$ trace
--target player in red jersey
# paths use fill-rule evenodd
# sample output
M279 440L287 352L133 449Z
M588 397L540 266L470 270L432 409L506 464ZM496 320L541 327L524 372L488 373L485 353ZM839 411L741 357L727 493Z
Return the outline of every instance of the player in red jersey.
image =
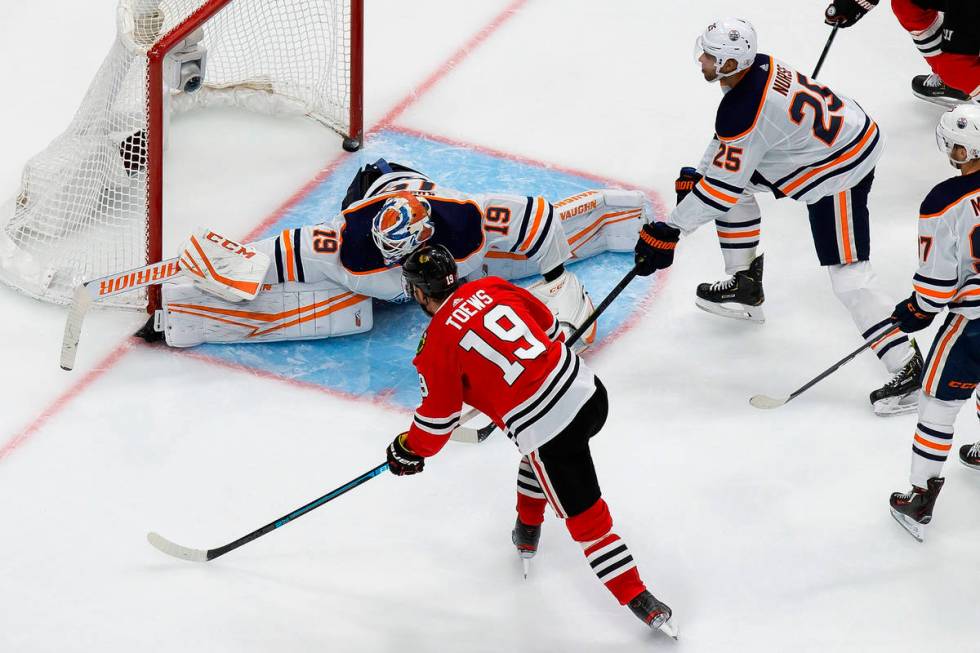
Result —
M592 569L612 594L650 627L676 638L671 609L647 591L627 546L613 530L612 518L601 494L589 447L589 439L600 431L608 412L607 392L597 377L564 343L556 319L549 309L529 292L493 276L460 285L453 256L439 244L418 249L402 263L406 291L432 319L413 362L419 373L422 399L409 430L396 437L386 451L390 472L400 476L422 472L426 458L440 452L459 423L463 402L483 412L514 441L523 456L518 475L517 518L512 538L520 556L526 560L535 554L547 503L582 547Z

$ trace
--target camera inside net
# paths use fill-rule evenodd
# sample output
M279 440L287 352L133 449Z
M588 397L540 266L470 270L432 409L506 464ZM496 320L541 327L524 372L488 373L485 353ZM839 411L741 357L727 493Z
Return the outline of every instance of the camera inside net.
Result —
M175 47L167 56L165 60L165 83L169 88L187 93L193 93L199 90L203 84L206 68L207 50L202 43L204 32L200 28Z

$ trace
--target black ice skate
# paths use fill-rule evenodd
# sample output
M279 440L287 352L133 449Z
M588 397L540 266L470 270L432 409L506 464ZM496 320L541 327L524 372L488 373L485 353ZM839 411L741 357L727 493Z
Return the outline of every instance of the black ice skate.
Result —
M914 412L917 410L921 384L921 377L924 364L920 351L915 341L911 340L913 355L897 373L882 387L870 393L869 399L877 416L890 416Z
M147 321L138 331L134 333L134 336L142 339L148 343L154 343L164 339L164 334L160 328L159 320L158 316L160 312L155 310L154 314L149 317Z
M917 541L922 542L924 538L925 528L930 522L936 499L944 483L944 478L930 478L927 489L914 487L907 493L893 493L889 501L892 515L898 523L910 533Z
M678 637L679 631L672 618L672 611L666 604L660 601L648 591L644 591L628 603L629 609L642 621L652 629L660 631L676 640Z
M525 580L527 578L529 570L529 560L534 557L536 553L541 532L541 525L533 526L525 525L518 519L512 532L512 541L522 562Z
M963 445L959 451L959 459L962 464L972 469L980 470L980 440L978 442L972 445Z
M934 73L929 75L920 75L913 77L912 86L913 93L916 97L947 108L951 108L963 103L970 101L970 97L957 89L947 86L938 75Z
M761 307L764 301L764 294L762 285L763 267L763 255L759 255L752 262L748 270L737 272L729 279L713 283L701 283L697 289L696 305L703 310L717 315L760 323L764 322L764 314Z

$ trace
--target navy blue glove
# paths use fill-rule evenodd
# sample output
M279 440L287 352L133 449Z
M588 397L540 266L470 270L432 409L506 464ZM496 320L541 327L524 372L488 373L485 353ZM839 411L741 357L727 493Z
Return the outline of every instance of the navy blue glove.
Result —
M635 265L639 276L647 276L660 269L666 269L673 263L674 251L681 232L663 222L655 222L642 226L635 249Z
M852 26L857 22L868 12L877 6L879 0L833 0L825 12L825 23L829 25L845 28Z
M935 318L936 313L925 311L918 303L915 292L909 297L896 305L891 317L897 324L900 330L906 333L910 333L922 330L929 326Z
M399 434L388 447L386 453L389 471L397 476L412 475L423 471L425 459L411 451L402 441L408 432Z
M683 167L675 183L676 203L680 204L683 199L691 192L696 184L702 179L702 175L698 173L696 168L692 167Z

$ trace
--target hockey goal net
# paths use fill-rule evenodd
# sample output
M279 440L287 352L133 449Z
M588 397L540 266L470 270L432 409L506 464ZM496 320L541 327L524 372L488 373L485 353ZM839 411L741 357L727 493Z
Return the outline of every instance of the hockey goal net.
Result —
M32 296L57 303L69 303L74 288L83 281L161 260L164 212L162 186L167 123L172 112L225 103L267 113L299 113L343 135L345 149L357 149L361 139L362 0L121 0L117 10L117 38L67 130L24 166L19 194L4 206L0 215L0 281ZM116 305L153 308L153 294L121 294Z

